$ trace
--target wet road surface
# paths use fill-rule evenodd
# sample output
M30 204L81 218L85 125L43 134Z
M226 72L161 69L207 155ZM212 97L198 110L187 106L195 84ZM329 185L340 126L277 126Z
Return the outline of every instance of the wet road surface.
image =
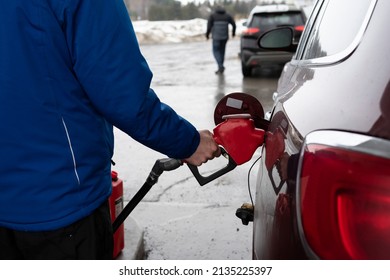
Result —
M240 220L235 217L235 211L242 203L250 201L247 183L249 168L261 152L256 152L251 161L238 167L231 172L204 186L200 187L187 167L183 166L178 169L161 175L158 182L131 214L145 231L146 259L251 259L252 226L243 226ZM239 39L228 41L225 63L226 70L223 75L215 75L216 66L211 51L211 41L188 43L153 45L142 45L141 49L154 74L152 87L163 102L167 103L199 129L214 129L214 108L218 101L228 93L243 92L253 95L262 103L265 112L272 108L272 95L276 87L278 74L268 70L254 72L254 78L243 78L238 54L239 50ZM144 183L155 161L165 156L142 146L120 131L115 130L115 152L113 160L117 163L113 168L124 181L124 195L126 203ZM226 163L218 159L205 164L201 172L214 172ZM250 188L253 195L256 176L256 167L249 177L251 184Z
M253 78L243 78L241 71L241 67L240 60L238 56L239 50L239 39L236 39L228 41L226 53L225 64L226 69L223 75L217 75L214 73L217 68L216 64L212 55L211 46L211 41L178 44L148 45L141 46L141 50L146 58L154 74L152 86L159 96L166 96L170 100L185 103L177 107L189 107L193 104L187 99L194 97L199 98L200 104L208 106L209 112L213 113L216 103L225 95L232 92L244 92L255 96L262 104L266 112L272 107L272 95L275 89L277 82L278 72L269 69L255 70L253 74ZM195 118L199 118L199 112Z

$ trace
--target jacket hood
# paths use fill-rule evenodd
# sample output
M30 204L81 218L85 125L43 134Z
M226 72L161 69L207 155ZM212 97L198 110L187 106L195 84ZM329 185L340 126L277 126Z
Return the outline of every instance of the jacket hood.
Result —
M223 7L220 6L216 7L216 8L215 12L219 14L223 14L227 12L226 11Z

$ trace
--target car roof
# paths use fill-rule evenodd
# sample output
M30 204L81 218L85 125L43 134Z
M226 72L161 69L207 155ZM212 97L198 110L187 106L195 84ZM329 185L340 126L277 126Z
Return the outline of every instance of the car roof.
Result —
M247 20L248 23L252 21L254 15L264 13L268 13L273 14L271 13L288 12L299 12L303 13L302 9L301 9L295 5L289 4L268 4L266 5L258 5L253 8L250 13Z
M294 5L280 4L275 4L271 5L258 5L254 7L250 13L250 17L254 15L252 14L263 13L273 13L277 12L294 11L300 12L302 10L298 8L298 7Z

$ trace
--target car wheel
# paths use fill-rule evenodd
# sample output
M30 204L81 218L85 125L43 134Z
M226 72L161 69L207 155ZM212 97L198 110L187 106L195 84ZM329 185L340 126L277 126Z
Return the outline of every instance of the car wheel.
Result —
M241 64L242 68L242 73L244 77L250 77L252 74L252 67L249 67L247 66L243 63Z

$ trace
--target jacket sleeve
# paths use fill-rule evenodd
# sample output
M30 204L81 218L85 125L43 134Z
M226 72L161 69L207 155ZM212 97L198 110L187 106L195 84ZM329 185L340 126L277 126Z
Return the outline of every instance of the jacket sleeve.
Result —
M214 18L213 15L210 15L207 22L207 26L206 37L209 38L214 22Z
M232 26L232 36L234 37L236 33L236 24L233 18L233 17L230 16L229 21L229 22Z
M94 109L106 118L106 120L141 143L168 156L180 159L189 157L196 149L200 141L198 132L188 121L181 117L169 106L161 102L150 86L152 75L147 63L141 53L128 13L122 0L68 0L67 5L64 9L64 30L74 66L73 70L84 90Z

